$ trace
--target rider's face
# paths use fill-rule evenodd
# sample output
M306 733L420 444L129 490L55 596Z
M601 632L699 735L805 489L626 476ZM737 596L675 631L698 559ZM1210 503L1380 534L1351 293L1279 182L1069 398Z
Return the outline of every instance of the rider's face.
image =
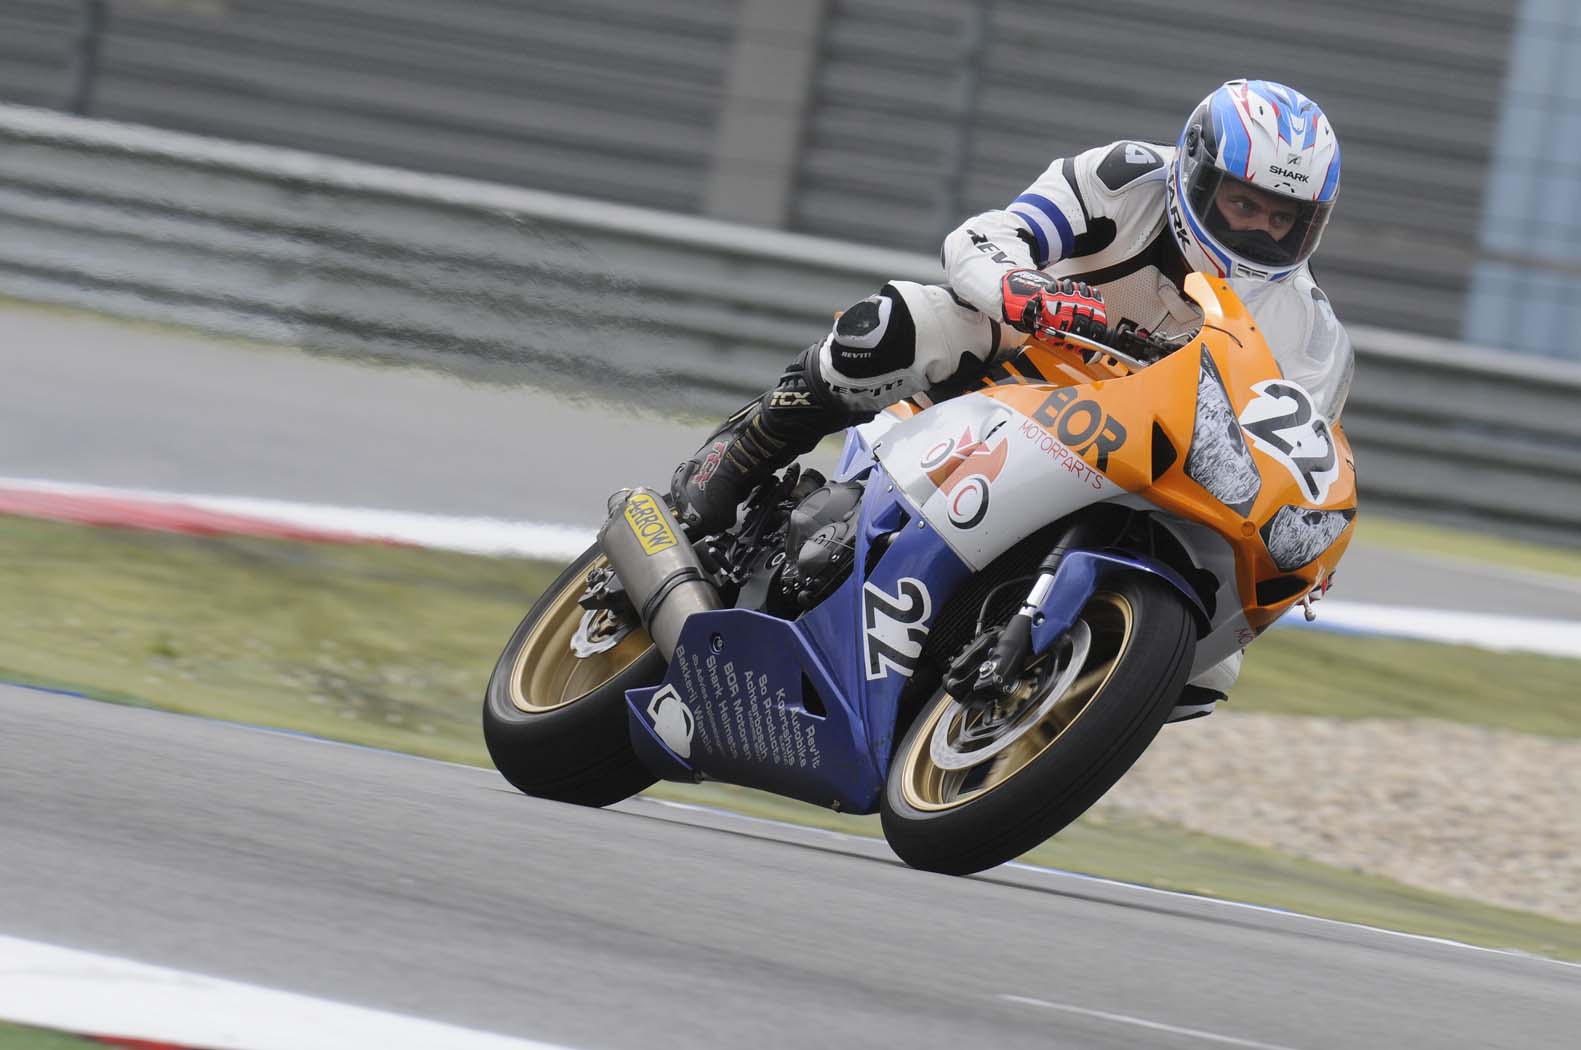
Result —
M1297 212L1288 198L1246 185L1234 185L1221 190L1215 200L1215 206L1230 229L1239 232L1263 231L1277 241L1282 239L1292 230L1297 218Z

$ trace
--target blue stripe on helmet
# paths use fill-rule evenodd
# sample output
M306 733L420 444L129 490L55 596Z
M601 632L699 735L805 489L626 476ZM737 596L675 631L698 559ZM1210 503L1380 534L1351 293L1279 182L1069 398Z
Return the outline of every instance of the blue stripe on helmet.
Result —
M1337 141L1334 146L1334 154L1323 184L1316 199L1319 203L1331 202L1336 198L1341 166L1341 154Z
M1038 222L1033 214L1023 208L1018 208L1013 205L1008 211L1021 221L1034 237L1037 245L1035 263L1040 268L1047 265L1049 257L1049 246L1047 238L1042 228L1042 224Z
M1278 135L1280 140L1293 145L1291 117L1293 110L1297 108L1288 91L1283 85L1265 81L1253 81L1248 84L1248 89L1252 94L1260 96L1271 105L1276 115Z
M1074 235L1071 225L1058 207L1050 200L1042 195L1031 193L1023 193L1012 204L1028 204L1034 207L1049 219L1057 233L1061 243L1061 251L1060 258L1066 258L1071 255L1074 243Z
M1251 146L1250 138L1228 90L1220 87L1212 96L1210 108L1212 115L1214 136L1219 150L1219 166L1233 174L1244 175L1247 171Z
M1254 92L1275 103L1280 138L1293 146L1291 115L1305 117L1305 133L1299 148L1303 150L1311 149L1316 143L1319 120L1325 119L1321 109L1308 97L1286 85L1270 81L1261 80L1249 82L1248 87Z

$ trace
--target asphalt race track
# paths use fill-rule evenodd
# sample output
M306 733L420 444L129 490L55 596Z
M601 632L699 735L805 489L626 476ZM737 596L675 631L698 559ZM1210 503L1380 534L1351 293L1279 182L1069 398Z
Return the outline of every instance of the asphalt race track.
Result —
M1581 968L1032 869L1006 868L963 880L903 868L881 844L642 800L597 812L520 797L492 772L45 692L0 685L0 929L16 936L579 1048L960 1047L1263 1047L1278 1050L1566 1046L1581 1019Z
M611 408L559 392L468 382L416 367L367 364L74 314L0 308L0 346L6 347L6 382L0 385L0 473L16 476L376 508L596 525L611 491L627 483L666 484L675 464L701 442L700 426Z

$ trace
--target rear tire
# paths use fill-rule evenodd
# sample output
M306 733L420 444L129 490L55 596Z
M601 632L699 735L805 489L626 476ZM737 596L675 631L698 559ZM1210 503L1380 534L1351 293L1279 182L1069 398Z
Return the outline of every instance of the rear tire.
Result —
M585 613L576 603L589 570L605 561L596 544L579 557L548 587L517 628L498 661L487 686L483 711L484 740L496 768L516 789L537 797L590 806L604 806L632 796L657 780L641 763L631 747L625 690L658 684L667 666L643 629L635 629L606 652L580 658L569 645Z
M1103 582L1081 614L1091 640L1078 674L1057 703L1028 722L1003 749L965 769L954 766L972 753L968 744L956 749L967 715L941 687L925 705L894 755L881 805L882 826L887 840L900 858L913 867L949 874L968 874L1008 861L1041 843L1087 810L1131 767L1163 725L1187 676L1198 633L1180 594L1158 579L1137 572Z

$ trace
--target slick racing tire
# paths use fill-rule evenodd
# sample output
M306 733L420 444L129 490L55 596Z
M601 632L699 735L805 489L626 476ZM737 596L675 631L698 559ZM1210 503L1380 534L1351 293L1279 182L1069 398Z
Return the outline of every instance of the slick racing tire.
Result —
M655 782L655 777L640 763L631 746L625 691L659 683L666 664L640 626L619 637L618 624L607 614L589 615L577 603L589 571L605 561L596 545L579 557L548 587L517 628L498 661L487 686L483 714L484 739L496 768L512 785L530 796L598 807L621 801ZM579 657L572 647L574 637L594 652Z
M1164 724L1189 672L1198 632L1183 599L1172 587L1143 573L1106 578L1086 605L1071 632L1029 667L1016 708L988 716L964 709L941 687L925 705L894 755L881 805L882 830L897 855L912 867L949 874L969 874L1008 861L1041 843L1087 810L1132 766Z

